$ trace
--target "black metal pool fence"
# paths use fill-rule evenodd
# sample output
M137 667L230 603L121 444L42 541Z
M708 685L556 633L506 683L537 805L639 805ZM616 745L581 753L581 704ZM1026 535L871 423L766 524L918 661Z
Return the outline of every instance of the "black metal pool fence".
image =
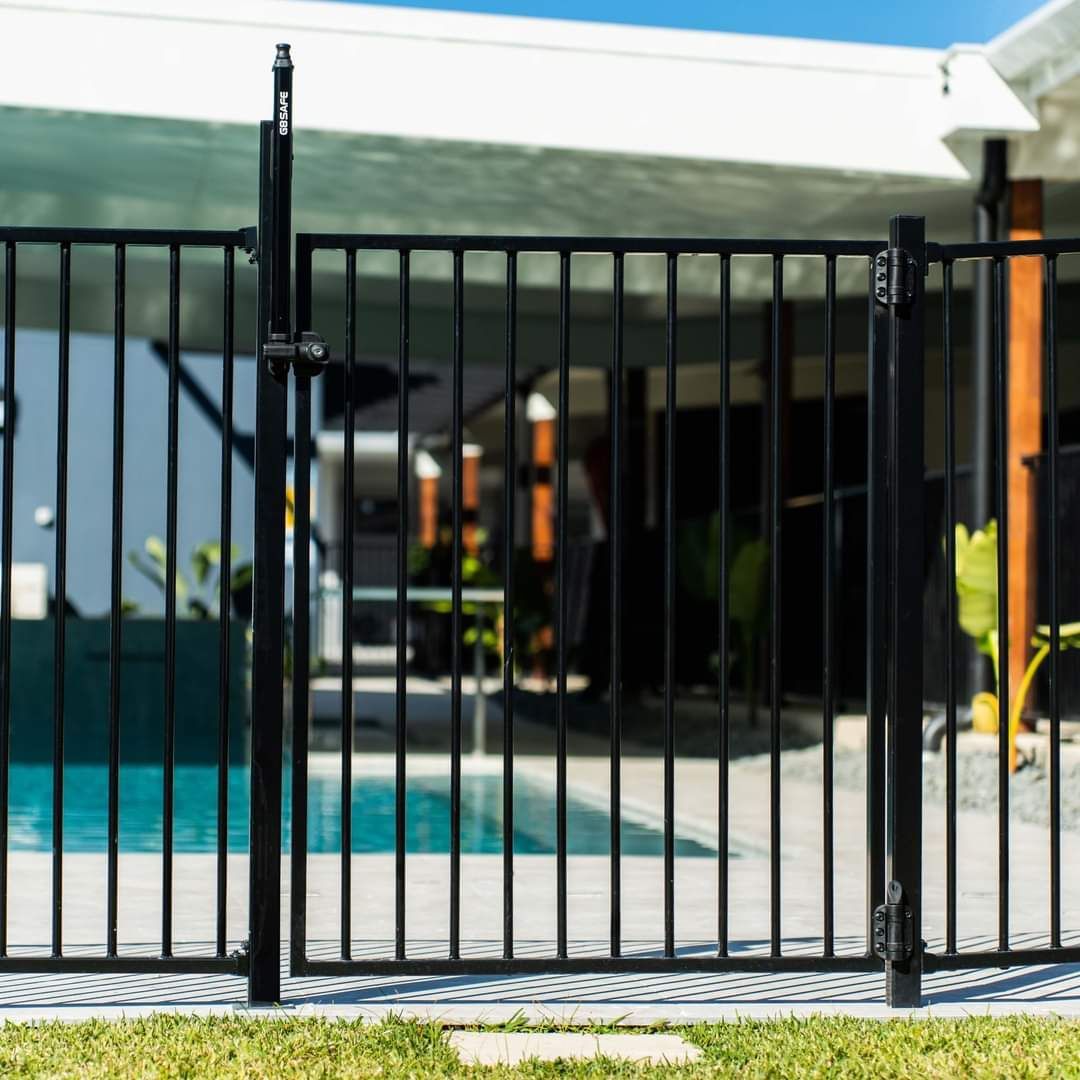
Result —
M30 244L57 252L58 316L55 610L64 611L67 521L71 250L103 244L112 251L115 341L107 745L108 822L104 951L64 950L61 896L64 882L65 619L55 618L52 687L52 940L46 953L9 944L9 771L12 721L12 519L15 481L14 439L3 438L0 556L0 971L223 971L247 977L252 1002L276 1001L280 995L284 695L292 711L289 969L295 975L539 972L882 971L887 1000L898 1007L919 1004L923 970L1080 961L1080 949L1062 946L1057 258L1080 251L1080 239L939 245L925 239L923 218L899 215L873 240L299 234L291 241L293 66L288 45L279 46L273 68L273 119L261 125L258 227L227 230L4 228L4 396L12 401L16 385L17 255ZM342 252L345 490L353 491L356 402L357 266L373 252L397 253L399 387L408 387L411 260L415 252L440 253L448 261L452 294L449 332L452 466L449 929L438 956L411 953L406 902L406 635L397 634L394 778L395 808L393 939L384 958L353 954L350 792L353 766L353 559L343 559L342 630L340 932L333 960L309 950L307 937L308 708L311 688L311 384L329 362L329 348L312 324L313 262L316 252ZM943 502L946 557L945 626L956 628L954 527L957 520L956 364L953 356L953 267L975 259L993 272L993 398L997 417L998 625L1008 626L1006 283L1010 259L1041 259L1046 321L1047 445L1042 474L1049 574L1050 935L1045 947L1012 949L1009 923L1008 725L999 725L998 932L994 948L958 950L956 729L960 645L954 628L943 634L947 731L947 909L944 949L931 952L922 941L922 737L926 486L924 484L924 280L932 264L941 267L945 391ZM689 255L714 258L718 269L719 539L715 653L732 651L730 445L732 265L749 256L771 260L770 377L767 416L768 737L770 738L768 939L762 949L731 940L728 900L731 701L725 676L718 678L715 940L708 950L680 948L675 924L676 380L679 356L677 298L680 261ZM160 950L155 955L132 955L118 943L126 252L137 245L168 251L167 422ZM221 554L215 946L201 955L173 948L173 811L176 748L177 535L181 251L199 246L221 253ZM572 283L575 255L610 257L610 910L607 949L578 950L568 931L567 731L567 549ZM518 256L545 252L558 261L554 645L555 681L556 939L550 952L517 955L514 934L514 537L520 447L517 445ZM463 468L466 253L484 252L503 257L505 414L502 740L502 938L488 952L462 947ZM781 460L784 260L796 256L817 259L824 282L823 475L820 559L823 776L819 949L787 948L781 930L781 619L793 618L782 589L785 541ZM625 260L644 253L662 257L666 266L663 484L663 895L656 914L659 949L626 948L622 926L621 806L624 626L633 615L627 600L625 527L629 432L624 398ZM837 264L852 261L865 271L868 480L865 499L866 573L857 584L865 609L867 876L862 949L837 952L832 745L838 688L835 458ZM258 262L258 336L248 942L230 952L226 930L230 637L227 590L230 551L233 338L236 251L249 251ZM393 610L404 627L410 602L407 571L409 440L397 440L397 534ZM287 394L292 390L295 414L292 679L285 679ZM409 394L398 393L397 432L409 432ZM353 536L352 500L344 499L343 536ZM1000 700L1009 701L1008 664L1001 664Z

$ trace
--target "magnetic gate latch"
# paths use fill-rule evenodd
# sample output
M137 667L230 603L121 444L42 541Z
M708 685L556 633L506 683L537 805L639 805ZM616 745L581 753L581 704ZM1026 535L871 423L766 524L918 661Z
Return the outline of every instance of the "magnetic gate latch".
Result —
M875 257L874 288L876 301L887 306L911 304L915 298L917 267L915 259L906 251L900 248L890 248L881 252Z
M302 331L299 340L291 340L288 334L280 332L271 333L263 348L263 356L273 373L278 376L285 376L291 364L296 375L312 377L318 376L326 367L330 358L330 348L321 335L313 331Z
M913 917L911 908L905 901L901 884L895 880L889 882L887 890L887 902L876 907L873 914L873 947L875 955L889 962L903 962L913 955Z

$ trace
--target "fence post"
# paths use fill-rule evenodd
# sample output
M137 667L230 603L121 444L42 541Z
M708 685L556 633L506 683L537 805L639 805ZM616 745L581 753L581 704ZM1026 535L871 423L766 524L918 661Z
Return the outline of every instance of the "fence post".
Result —
M924 331L926 255L924 218L898 215L890 221L890 251L886 253L885 280L876 275L879 300L881 283L885 284L889 335L889 467L890 549L888 595L890 653L887 717L887 867L889 886L880 919L889 924L885 948L887 1005L913 1008L921 1005L922 790L924 520Z
M266 360L264 347L269 340L284 335L291 339L289 302L291 225L292 64L288 45L278 45L274 66L274 120L261 124L260 155L259 278L255 484L249 889L249 1004L271 1004L280 998L281 830L283 748L283 696L286 426L287 422L287 367Z

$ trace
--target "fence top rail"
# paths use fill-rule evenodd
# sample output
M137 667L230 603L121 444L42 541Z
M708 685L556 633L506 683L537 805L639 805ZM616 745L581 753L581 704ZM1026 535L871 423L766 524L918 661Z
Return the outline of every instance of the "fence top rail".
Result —
M297 235L297 248L300 258L314 250L365 250L587 254L745 255L766 256L871 257L888 246L886 240L834 240L667 237L511 235L302 233Z
M1003 258L1022 256L1052 256L1072 254L1080 254L1080 237L1024 240L964 242L943 244L927 243L926 250L928 263Z
M255 246L255 230L251 228L223 230L136 228L85 228L18 226L0 226L0 242L22 244L51 244L153 246L230 247L249 249Z

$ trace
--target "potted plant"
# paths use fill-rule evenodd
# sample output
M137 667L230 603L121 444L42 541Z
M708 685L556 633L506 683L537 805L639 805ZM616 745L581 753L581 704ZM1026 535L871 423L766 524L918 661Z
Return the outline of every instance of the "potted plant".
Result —
M1000 649L998 625L997 523L992 518L983 529L970 533L964 524L956 525L956 589L958 604L958 621L962 630L974 640L979 651L990 657L994 673L996 692L992 694L984 691L975 694L971 703L973 728L986 732L997 732L1000 721ZM1013 695L1008 711L1009 768L1013 773L1017 768L1016 739L1026 699L1038 670L1052 648L1050 626L1039 625L1030 643L1035 650ZM1080 648L1080 621L1059 626L1059 647L1063 651L1069 648Z

